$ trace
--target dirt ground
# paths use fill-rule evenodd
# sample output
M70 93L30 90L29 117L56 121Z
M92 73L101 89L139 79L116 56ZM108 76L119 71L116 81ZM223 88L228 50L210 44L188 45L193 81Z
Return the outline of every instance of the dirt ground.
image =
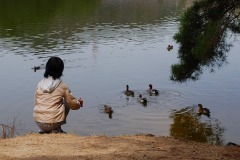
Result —
M123 160L127 159L148 160L188 160L192 159L205 160L240 160L240 147L228 147L218 146L178 139L171 137L158 137L150 135L136 135L132 136L128 135L114 137L100 136L82 136L71 134L28 134L30 135L20 136L15 138L5 139L0 139L0 160L13 160L17 159L32 160L72 160L83 159L89 160L93 159L102 160Z

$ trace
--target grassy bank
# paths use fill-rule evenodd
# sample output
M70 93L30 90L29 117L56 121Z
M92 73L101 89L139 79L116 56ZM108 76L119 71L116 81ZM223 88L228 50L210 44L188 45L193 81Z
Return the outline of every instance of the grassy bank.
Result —
M82 136L71 134L35 134L35 133L8 139L0 139L0 159L8 160L13 159L37 159L54 159L60 160L71 159L69 160L78 159L118 159L152 159L150 160L159 159L185 159L200 159L204 160L211 159L236 160L240 159L240 147L232 147L218 146L202 143L189 141L182 139L178 139L171 137L158 137L150 135L133 135L135 136L128 135L112 137L102 136Z

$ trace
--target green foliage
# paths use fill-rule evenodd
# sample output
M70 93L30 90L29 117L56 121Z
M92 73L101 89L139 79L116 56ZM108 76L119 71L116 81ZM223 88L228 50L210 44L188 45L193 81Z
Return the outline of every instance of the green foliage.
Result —
M180 82L184 82L188 80L197 80L202 73L203 67L213 67L217 65L219 68L226 60L225 53L229 51L231 45L226 43L225 38L227 37L228 29L232 31L232 33L240 33L239 20L239 16L240 12L236 9L240 7L240 0L200 0L194 2L192 6L183 14L180 20L179 32L175 34L174 38L180 45L178 56L180 63L172 65L172 71L171 80Z

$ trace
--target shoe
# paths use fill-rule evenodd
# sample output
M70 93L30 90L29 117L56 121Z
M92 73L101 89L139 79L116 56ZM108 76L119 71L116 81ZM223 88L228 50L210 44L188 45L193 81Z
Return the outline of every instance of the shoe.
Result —
M60 128L57 129L55 129L50 132L53 133L65 133L65 134L67 133Z
M42 134L49 134L51 132L49 131L38 130L40 131L37 133Z

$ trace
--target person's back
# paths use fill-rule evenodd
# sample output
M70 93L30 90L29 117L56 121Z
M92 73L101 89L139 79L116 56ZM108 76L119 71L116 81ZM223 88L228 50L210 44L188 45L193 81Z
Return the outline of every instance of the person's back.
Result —
M64 67L64 63L60 58L56 57L51 57L48 61L46 65L46 69L44 75L44 79L39 82L36 89L35 94L35 105L33 113L34 118L37 124L40 129L40 133L48 133L52 132L57 133L66 133L61 129L61 125L66 124L66 118L70 109L75 110L79 109L83 105L83 101L81 98L77 99L73 96L69 88L61 79L62 74Z

